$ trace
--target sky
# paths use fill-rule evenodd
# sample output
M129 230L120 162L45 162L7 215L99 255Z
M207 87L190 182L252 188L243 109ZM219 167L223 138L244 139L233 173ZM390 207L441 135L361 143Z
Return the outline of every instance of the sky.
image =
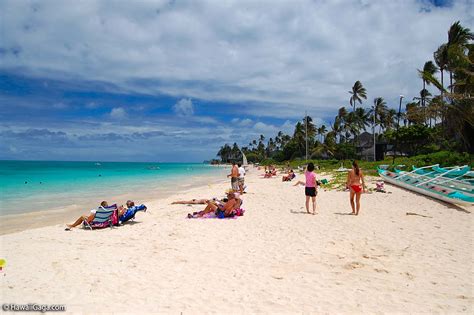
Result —
M268 140L280 130L291 135L295 124L307 111L317 125L330 125L340 107L349 105L349 90L357 79L367 88L368 98L361 106L369 108L376 97L383 97L391 108L398 108L399 94L405 95L404 104L418 94L423 85L417 74L439 45L447 41L447 32L451 24L460 19L462 26L474 29L474 2L469 0L372 0L263 0L259 1L191 0L82 1L64 0L51 1L1 0L0 5L0 159L116 161L193 162L212 159L224 143L246 145L262 133Z

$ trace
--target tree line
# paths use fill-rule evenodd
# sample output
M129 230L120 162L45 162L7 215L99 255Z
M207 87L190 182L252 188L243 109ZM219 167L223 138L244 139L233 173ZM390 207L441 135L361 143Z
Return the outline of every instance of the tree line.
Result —
M375 97L369 110L361 106L367 99L367 91L361 81L356 81L349 91L348 107L340 107L331 125L316 126L309 115L297 122L291 136L280 131L275 136L267 139L263 134L240 148L235 142L232 147L227 144L221 147L217 154L223 162L241 160L243 151L249 162L257 162L267 159L282 161L302 158L306 157L306 138L308 142L308 158L330 158L341 159L359 157L358 147L360 134L367 130L376 134L376 141L392 144L398 144L397 150L409 155L425 154L442 150L474 153L474 35L469 28L463 27L459 21L452 24L448 31L447 42L440 45L433 55L433 60L427 60L418 72L421 88L420 92L407 103L403 111L399 113L394 109L389 108L383 97ZM426 87L431 86L437 91L433 94Z

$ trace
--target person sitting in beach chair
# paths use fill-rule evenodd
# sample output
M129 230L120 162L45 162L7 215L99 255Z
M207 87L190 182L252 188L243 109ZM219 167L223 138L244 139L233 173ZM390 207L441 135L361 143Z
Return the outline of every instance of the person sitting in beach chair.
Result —
M130 220L135 218L135 214L139 211L143 211L145 212L147 211L147 207L143 204L136 206L134 202L130 200L128 200L126 204L127 208L121 207L120 206L119 213L119 221L120 223L124 223Z
M82 216L78 218L75 222L71 224L67 224L66 230L68 231L75 227L82 224L86 227L91 229L96 228L101 228L114 225L118 223L118 209L116 204L109 207L107 201L102 201L99 208L91 210L91 214Z
M218 216L229 217L233 215L233 211L242 204L236 199L234 191L227 194L227 201L223 204L218 202L208 201L206 207L203 211L192 213L194 214L188 213L188 218L197 218L213 212Z
M296 177L296 175L293 171L292 168L288 173L288 174L283 176L282 179L282 181L290 181Z

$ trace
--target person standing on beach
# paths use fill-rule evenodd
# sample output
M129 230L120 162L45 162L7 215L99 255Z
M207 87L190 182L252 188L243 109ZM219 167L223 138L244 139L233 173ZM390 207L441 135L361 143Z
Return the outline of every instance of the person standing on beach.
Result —
M358 165L357 161L353 161L352 168L348 173L348 175L346 183L346 187L350 189L350 202L352 210L352 215L358 215L360 208L360 201L361 193L366 191L366 187L363 174ZM354 203L354 196L356 199L356 206Z
M316 213L316 203L317 187L316 174L313 172L315 168L313 163L312 162L308 163L307 168L305 172L306 181L305 182L299 181L293 186L296 186L300 184L305 184L305 191L306 201L305 206L306 204L306 210L308 214L310 213L309 208L309 202L311 197L312 205L312 214L315 215Z
M244 186L245 182L244 178L246 173L244 168L241 163L238 163L238 171L239 173L238 182L240 193L241 194L245 193L244 192Z
M239 182L238 184L239 171L237 166L235 162L232 162L232 166L231 173L226 176L231 178L231 187L234 192L240 191L239 190Z

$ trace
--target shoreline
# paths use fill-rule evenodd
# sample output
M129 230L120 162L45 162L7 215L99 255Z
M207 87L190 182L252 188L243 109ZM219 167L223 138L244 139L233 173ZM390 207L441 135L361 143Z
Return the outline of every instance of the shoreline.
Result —
M80 204L71 204L64 207L57 207L13 214L4 214L0 215L0 235L5 235L31 229L35 229L73 221L81 215L87 214L90 209L94 209L100 202L100 200L94 201L90 201L84 198L84 202ZM157 183L153 188L149 189L143 194L138 193L134 195L133 193L120 194L112 195L104 200L113 200L109 203L125 204L125 201L129 199L134 200L139 203L147 204L156 202L174 195L178 195L180 191L186 191L201 187L205 185L219 184L225 181L220 173L215 173L211 174L206 174L194 175L183 179L181 174L178 181L181 182L172 188L163 187L163 183ZM175 182L176 177L171 177L169 181Z

